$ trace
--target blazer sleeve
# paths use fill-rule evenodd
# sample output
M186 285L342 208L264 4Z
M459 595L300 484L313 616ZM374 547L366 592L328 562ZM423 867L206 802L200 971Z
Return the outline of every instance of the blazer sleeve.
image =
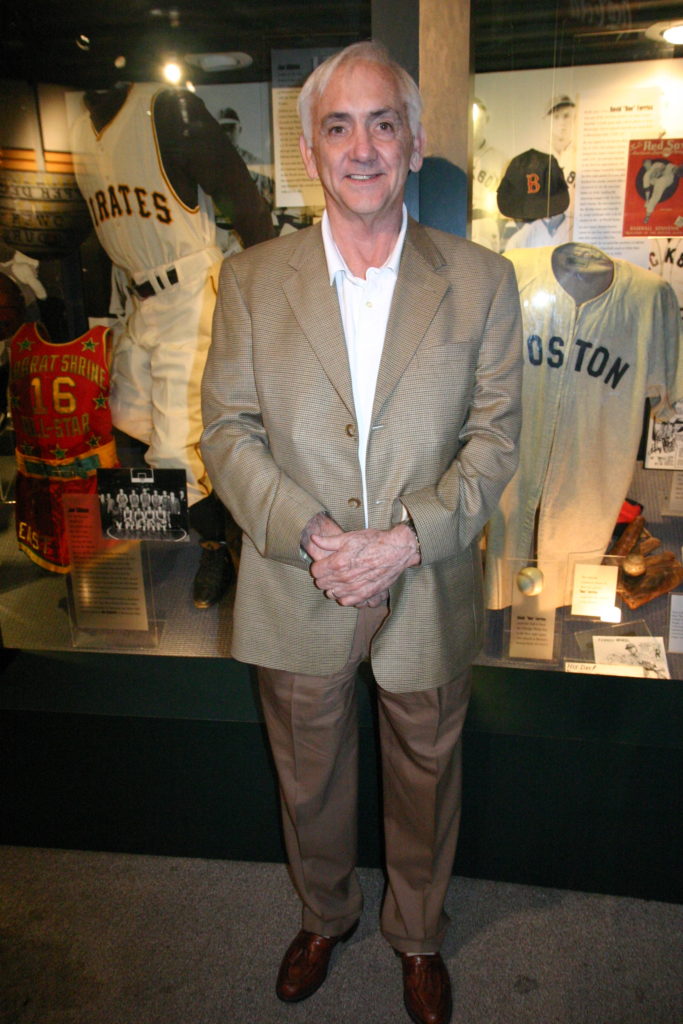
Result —
M200 447L209 477L216 492L262 556L307 569L309 561L300 546L301 533L308 520L323 509L318 501L299 486L279 468L272 456L262 418L252 359L252 319L229 258L222 265L213 323L213 335L202 382L202 411L204 426Z
M468 414L460 432L461 446L452 462L434 485L400 495L400 502L413 520L419 537L423 565L450 557L464 550L475 540L497 506L501 494L518 466L518 444L521 427L522 327L518 288L512 267L504 269L488 310L479 348L474 386ZM401 519L400 506L395 502L394 521Z

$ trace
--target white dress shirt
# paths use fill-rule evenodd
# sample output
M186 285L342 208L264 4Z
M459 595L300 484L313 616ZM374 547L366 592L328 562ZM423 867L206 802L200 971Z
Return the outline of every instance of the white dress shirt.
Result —
M382 267L368 269L364 280L352 274L335 243L326 210L322 219L322 233L331 287L335 285L337 290L349 362L357 424L358 454L362 478L365 526L368 526L366 477L365 473L366 455L376 384L386 331L407 225L407 211L404 204L401 229L394 249Z

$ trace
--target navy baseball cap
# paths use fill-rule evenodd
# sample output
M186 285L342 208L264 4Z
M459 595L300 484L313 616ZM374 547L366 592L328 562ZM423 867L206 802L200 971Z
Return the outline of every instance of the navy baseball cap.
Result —
M564 212L569 207L569 192L563 173L555 157L531 148L513 158L510 162L497 191L498 208L503 215L518 220L535 220L543 217L547 218Z

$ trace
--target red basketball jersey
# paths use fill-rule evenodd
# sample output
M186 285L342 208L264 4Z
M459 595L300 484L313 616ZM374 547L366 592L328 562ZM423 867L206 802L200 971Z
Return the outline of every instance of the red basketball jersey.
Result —
M43 336L41 324L29 323L21 327L10 342L10 398L16 441L17 478L15 519L19 547L36 563L49 570L62 573L69 571L69 552L65 532L62 496L66 493L97 493L96 469L118 466L109 407L109 330L99 325L67 344L53 343Z

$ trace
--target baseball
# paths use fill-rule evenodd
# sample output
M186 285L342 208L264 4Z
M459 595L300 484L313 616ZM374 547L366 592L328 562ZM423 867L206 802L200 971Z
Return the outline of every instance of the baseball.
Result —
M538 568L534 566L526 566L519 571L516 578L517 588L526 596L535 596L542 592L544 580L542 571Z
M644 557L639 554L628 554L623 561L623 570L626 575L634 577L642 575L645 571L646 566Z

